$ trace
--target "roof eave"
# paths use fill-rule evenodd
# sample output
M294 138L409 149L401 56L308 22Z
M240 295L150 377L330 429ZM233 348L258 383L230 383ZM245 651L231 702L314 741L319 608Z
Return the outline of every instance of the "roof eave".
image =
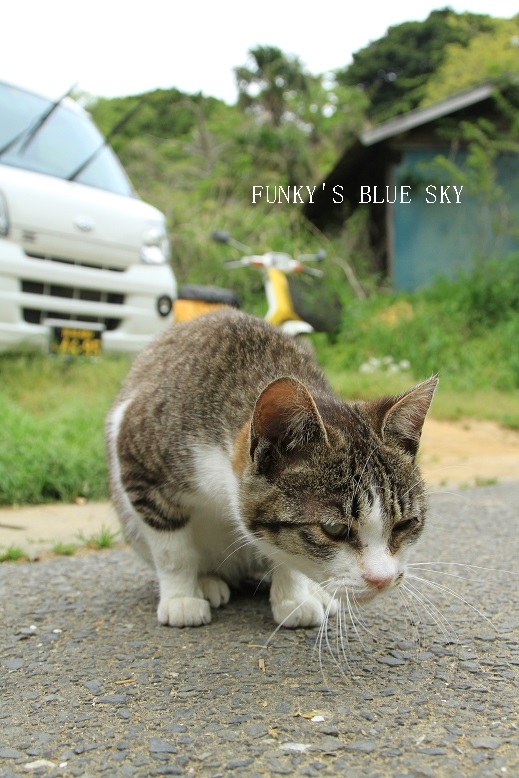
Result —
M493 94L495 87L492 83L485 83L471 90L457 94L433 105L411 111L395 119L390 120L360 133L359 137L363 146L371 146L395 136L450 114L488 98Z

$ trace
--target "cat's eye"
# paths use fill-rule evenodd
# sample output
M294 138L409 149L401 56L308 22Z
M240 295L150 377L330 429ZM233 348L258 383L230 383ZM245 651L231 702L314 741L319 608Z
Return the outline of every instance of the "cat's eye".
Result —
M331 538L335 540L340 540L349 539L352 534L351 526L347 524L339 522L333 523L321 523L321 528L326 535Z
M419 523L419 519L415 517L409 519L398 522L393 528L393 532L406 532L416 527Z

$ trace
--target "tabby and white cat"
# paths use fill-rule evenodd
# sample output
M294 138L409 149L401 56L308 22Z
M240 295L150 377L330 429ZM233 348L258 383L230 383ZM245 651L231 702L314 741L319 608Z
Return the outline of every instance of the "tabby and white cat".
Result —
M363 603L399 584L405 574L407 554L423 529L426 508L423 481L415 461L423 424L437 383L435 376L397 397L368 402L345 403L336 398L313 358L292 340L263 321L228 308L167 329L137 358L107 420L107 443L111 492L127 541L155 568L159 583L158 621L175 627L195 626L211 622L211 610L229 601L230 587L254 576L271 575L270 601L275 622L288 627L313 626L346 601Z

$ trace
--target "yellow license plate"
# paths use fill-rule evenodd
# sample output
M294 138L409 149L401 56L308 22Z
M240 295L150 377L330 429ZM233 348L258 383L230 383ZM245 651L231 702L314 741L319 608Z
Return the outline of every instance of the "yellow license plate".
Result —
M50 352L55 355L75 357L95 357L100 356L102 348L102 337L103 325L55 320L47 320L46 324L50 327Z

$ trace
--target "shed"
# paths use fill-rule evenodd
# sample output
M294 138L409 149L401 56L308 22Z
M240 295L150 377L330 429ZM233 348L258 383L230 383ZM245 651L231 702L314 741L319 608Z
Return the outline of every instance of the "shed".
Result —
M460 131L462 122L474 123L485 117L505 135L510 133L511 121L503 105L517 104L516 87L500 92L492 83L485 83L430 106L417 109L364 131L344 153L304 207L304 215L325 234L340 229L347 218L358 208L367 209L367 220L374 261L373 269L386 275L395 289L412 290L425 285L439 275L453 278L460 270L469 270L478 259L498 258L519 249L519 156L515 150L501 151L494 157L492 186L479 190L474 185L474 167L471 178L465 176L470 169L467 146L463 143ZM439 157L456 167L450 169L438 162Z

